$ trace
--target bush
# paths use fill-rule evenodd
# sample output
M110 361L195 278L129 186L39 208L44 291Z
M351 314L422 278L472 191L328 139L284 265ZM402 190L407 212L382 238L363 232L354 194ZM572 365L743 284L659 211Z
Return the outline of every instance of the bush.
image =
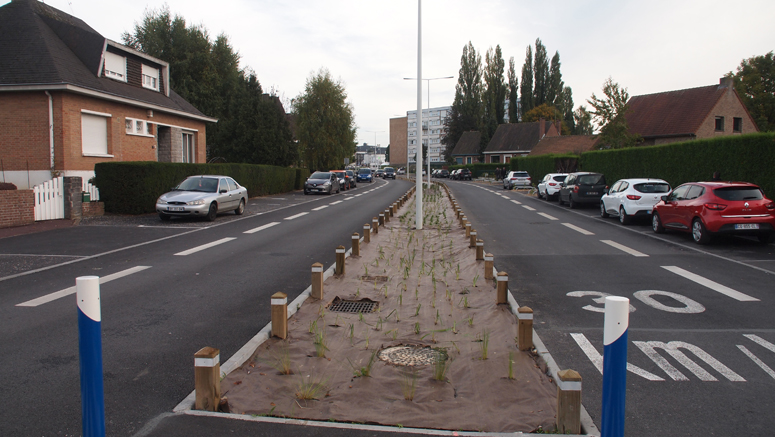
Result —
M552 154L546 155L520 157L513 157L510 162L511 170L527 171L531 177L534 186L548 173L566 173L576 171L578 164L579 156L570 154Z
M212 164L163 163L143 161L135 162L97 163L95 167L94 185L100 189L100 200L104 202L106 212L126 214L136 214L151 213L155 211L155 203L158 197L177 185L188 176L203 174L223 175L232 177L241 185L247 188L249 197L254 197L291 191L302 184L306 177L299 184L298 179L309 173L308 170L264 165L218 163Z

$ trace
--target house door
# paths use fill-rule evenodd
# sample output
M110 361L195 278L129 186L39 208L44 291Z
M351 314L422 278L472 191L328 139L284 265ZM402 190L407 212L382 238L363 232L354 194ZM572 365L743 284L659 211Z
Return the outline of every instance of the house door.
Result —
M157 128L157 162L172 162L172 142L171 127L158 125Z

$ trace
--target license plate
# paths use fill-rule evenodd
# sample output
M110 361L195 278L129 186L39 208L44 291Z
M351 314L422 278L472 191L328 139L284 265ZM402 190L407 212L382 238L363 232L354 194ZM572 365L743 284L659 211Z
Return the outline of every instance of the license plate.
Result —
M735 229L738 230L755 230L759 229L759 224L735 224Z
M173 212L184 212L185 210L185 208L183 207L168 207L168 211Z
M599 194L598 192L594 191L590 191L586 193L589 195L595 195Z

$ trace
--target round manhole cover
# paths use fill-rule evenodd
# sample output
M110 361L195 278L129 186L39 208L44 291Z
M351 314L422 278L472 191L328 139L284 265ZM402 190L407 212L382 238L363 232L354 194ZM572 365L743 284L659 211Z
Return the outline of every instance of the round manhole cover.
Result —
M425 346L400 345L386 348L380 351L378 356L382 360L392 364L406 366L416 366L431 365L435 363L437 359L446 360L447 356L445 351Z

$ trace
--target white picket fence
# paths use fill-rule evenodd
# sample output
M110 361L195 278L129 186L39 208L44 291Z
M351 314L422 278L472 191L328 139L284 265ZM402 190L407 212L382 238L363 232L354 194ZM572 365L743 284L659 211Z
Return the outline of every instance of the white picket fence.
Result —
M36 221L64 219L64 190L63 177L58 177L33 187L34 197L35 197L34 214ZM90 201L99 201L99 190L85 179L82 185L82 191L90 193Z

